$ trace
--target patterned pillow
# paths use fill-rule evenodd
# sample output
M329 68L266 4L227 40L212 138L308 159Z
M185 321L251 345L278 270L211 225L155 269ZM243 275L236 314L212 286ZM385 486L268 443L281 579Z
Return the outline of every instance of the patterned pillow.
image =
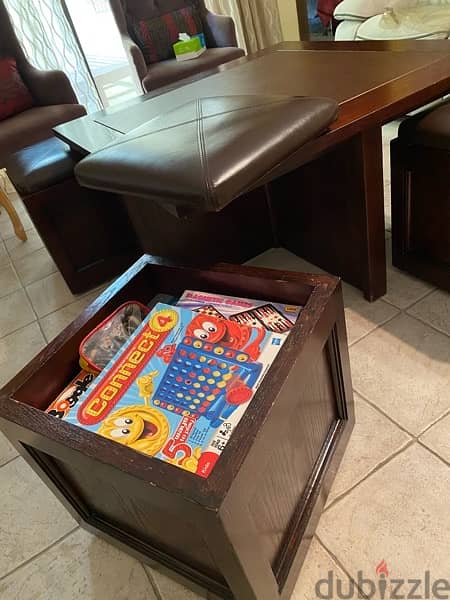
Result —
M18 71L15 59L11 58L0 58L0 121L23 111L33 106L33 99L28 89L24 83Z
M142 50L146 63L149 64L174 58L173 44L177 42L180 33L187 33L192 36L203 32L203 25L199 11L195 6L191 5L150 19L140 21L132 25L135 41Z

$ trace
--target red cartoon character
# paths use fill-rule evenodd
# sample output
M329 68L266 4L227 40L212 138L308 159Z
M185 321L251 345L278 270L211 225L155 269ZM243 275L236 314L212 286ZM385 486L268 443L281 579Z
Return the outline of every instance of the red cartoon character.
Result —
M215 344L219 343L227 347L237 350L242 350L248 354L251 360L256 360L259 356L261 352L260 345L265 336L265 330L262 328L253 328L231 321L223 319L219 319L210 315L198 315L192 319L186 330L187 335ZM255 331L257 332L256 338L251 341Z

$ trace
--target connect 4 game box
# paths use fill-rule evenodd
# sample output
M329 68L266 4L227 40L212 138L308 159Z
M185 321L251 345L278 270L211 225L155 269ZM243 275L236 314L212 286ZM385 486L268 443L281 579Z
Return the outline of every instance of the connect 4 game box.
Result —
M67 417L68 421L143 453L173 464L203 477L208 477L252 399L258 386L286 339L284 335L271 333L261 327L253 328L235 321L197 313L175 306L158 303L139 328L97 378L77 410L71 411Z
M302 307L258 300L233 297L190 290L186 290L177 303L177 305L208 316L212 316L219 319L226 319L253 327L264 327L267 331L279 334L288 334L294 325L300 313Z

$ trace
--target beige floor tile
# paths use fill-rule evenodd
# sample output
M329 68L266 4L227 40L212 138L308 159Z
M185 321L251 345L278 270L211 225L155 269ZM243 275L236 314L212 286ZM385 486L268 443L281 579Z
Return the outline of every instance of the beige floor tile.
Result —
M0 504L0 546L2 550L0 554L0 577L5 575L33 556L40 552L66 534L77 524L59 502L22 459L19 458L0 468L0 488L2 492L2 500ZM0 597L6 597L1 593Z
M77 297L72 294L60 273L56 272L42 279L27 286L27 291L30 297L34 309L39 317L47 315L77 300Z
M94 291L74 302L40 319L40 323L45 336L48 342L49 342L53 339L66 327L96 298L101 294L96 291Z
M292 595L291 600L316 600L321 596L325 598L330 598L335 597L335 582L337 578L341 580L346 584L344 589L348 589L349 578L335 562L330 555L315 538L313 538L296 586ZM328 577L332 571L331 586L328 582Z
M34 282L44 278L58 270L48 251L44 247L31 254L29 254L19 259L14 262L15 267L23 285L26 286Z
M207 592L198 588L198 591L192 591L174 579L165 575L156 568L151 568L147 566L145 567L148 571L157 588L162 600L205 600L207 597Z
M34 252L43 247L43 243L35 229L27 231L28 240L24 242L15 237L10 238L5 241L5 245L10 256L13 261L19 260L25 256Z
M449 335L450 335L450 294L440 290L437 290L429 295L420 302L409 309L408 313L430 324L434 327Z
M323 514L318 529L318 536L324 544L339 560L352 577L356 578L358 570L362 570L365 576L378 580L375 570L382 560L386 561L391 578L423 578L426 570L430 570L432 579L448 578L448 557L450 553L450 513L448 509L448 499L450 495L450 468L417 443L394 458Z
M369 303L364 297L361 291L347 284L343 285L346 320L349 345L352 344L366 335L380 325L389 320L399 313L398 309L380 299L375 302Z
M4 267L10 264L10 258L5 246L4 242L0 240L0 267Z
M15 457L17 453L12 445L8 441L4 435L0 431L0 467Z
M25 293L22 289L20 289L13 293L0 299L0 337L5 336L12 332L25 326L35 320L35 316Z
M361 291L354 287L344 283L343 288L348 340L350 345L362 338L381 324L387 321L399 313L398 309L382 300L370 303L365 300ZM282 248L273 248L251 260L248 264L255 266L313 273L325 273L322 269Z
M0 597L12 600L157 600L142 564L103 541L81 530L77 530L38 558L10 575L0 582Z
M26 210L22 201L17 193L7 192L9 199L16 211L20 215L26 213ZM10 220L9 214L7 212L1 205L0 208L0 225L9 222Z
M399 270L392 266L392 239L386 240L387 270L387 293L384 299L401 309L406 309L422 298L433 289L433 286L423 281L413 277L404 272Z
M15 273L11 265L8 265L0 268L0 298L9 295L19 289L21 286L20 282Z
M8 217L8 221L0 222L0 237L4 240L8 240L9 238L16 237L12 223ZM25 231L32 230L34 226L30 218L27 213L18 213Z
M246 264L257 267L269 268L302 272L319 273L324 273L324 271L318 267L297 256L284 248L272 248L259 255L246 263Z
M450 415L449 415L439 421L423 434L420 438L421 442L440 456L450 464Z
M1 339L0 340L0 388L5 384L23 368L39 351L43 349L46 343L37 322L34 322L29 325Z
M450 409L450 346L448 337L407 315L403 313L350 348L353 383L355 390L380 408L409 432L417 436L427 427Z
M329 503L367 477L373 470L406 445L412 438L366 402L356 394L355 403L356 423L328 499Z

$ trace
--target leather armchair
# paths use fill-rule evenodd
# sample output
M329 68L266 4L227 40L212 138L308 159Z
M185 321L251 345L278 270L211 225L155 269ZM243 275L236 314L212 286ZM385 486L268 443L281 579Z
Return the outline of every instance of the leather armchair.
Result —
M236 30L232 18L215 14L207 10L203 0L109 0L111 8L117 24L126 53L144 92L147 92L197 74L243 56L245 52L237 46ZM195 3L200 10L208 49L203 55L192 61L178 62L174 59L162 61L158 63L146 64L143 53L133 39L130 29L130 25L133 21L154 17Z
M12 57L16 60L18 69L22 78L32 95L35 105L31 108L0 122L0 168L5 167L9 155L25 147L52 136L52 127L86 114L84 107L77 103L77 99L69 80L62 71L43 71L36 68L29 63L17 38L4 3L0 0L0 57Z
M84 107L77 103L77 99L69 80L62 71L43 71L36 68L29 63L17 38L4 3L0 0L0 57L14 58L21 77L33 97L34 104L31 108L0 121L0 169L7 167L8 158L17 151L53 136L52 127L84 115L86 112ZM24 241L26 236L19 218L10 200L4 191L0 187L0 205L4 207L10 216L17 236Z

